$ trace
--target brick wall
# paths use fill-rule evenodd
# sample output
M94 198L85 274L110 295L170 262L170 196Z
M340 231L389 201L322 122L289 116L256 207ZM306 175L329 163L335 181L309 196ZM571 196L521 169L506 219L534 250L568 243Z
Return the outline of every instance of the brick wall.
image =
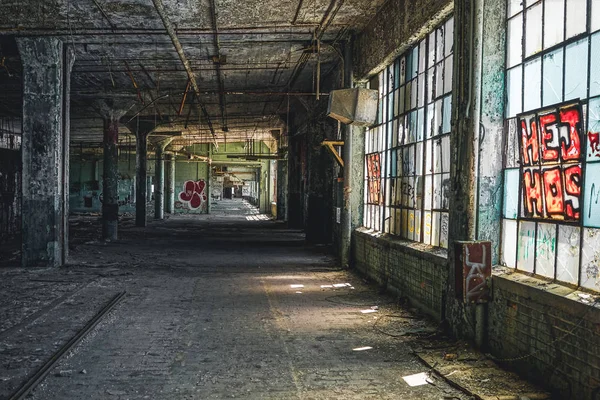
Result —
M600 393L600 310L582 302L589 295L560 285L550 283L518 273L507 275L493 276L493 301L489 304L488 341L491 353L498 358L521 358L517 360L500 362L516 370L525 377L541 383L556 392L557 398L572 399L597 399Z
M445 287L448 275L446 264L447 260L444 250L436 250L429 246L417 243L400 240L386 235L375 235L364 229L360 228L353 233L352 260L355 268L391 291L409 299L413 304L440 321L443 319L443 305L445 298Z

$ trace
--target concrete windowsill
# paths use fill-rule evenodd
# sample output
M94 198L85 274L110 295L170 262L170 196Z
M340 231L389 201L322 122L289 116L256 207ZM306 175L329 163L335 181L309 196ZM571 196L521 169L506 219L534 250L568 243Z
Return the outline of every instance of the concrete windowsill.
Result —
M436 247L421 243L398 238L398 237L388 234L371 230L367 228L362 227L356 229L354 233L367 237L372 241L376 241L390 247L394 247L413 256L426 259L436 264L440 264L445 266L448 260L447 249Z
M537 303L550 305L554 308L557 308L566 313L580 316L585 315L588 320L596 323L600 323L600 303L594 301L600 296L588 293L562 285L558 283L521 273L510 268L495 266L492 272L492 293L496 290L505 290L523 297L528 298ZM596 308L598 312L589 312L590 307Z

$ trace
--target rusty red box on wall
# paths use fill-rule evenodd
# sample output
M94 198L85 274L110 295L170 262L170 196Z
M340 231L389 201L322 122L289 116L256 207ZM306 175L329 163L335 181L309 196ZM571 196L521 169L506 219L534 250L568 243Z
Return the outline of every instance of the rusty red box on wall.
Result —
M455 245L456 263L455 270L456 294L458 300L462 298L465 303L484 303L488 301L490 297L490 292L487 280L491 275L491 242L487 241L480 241L478 242L457 242Z

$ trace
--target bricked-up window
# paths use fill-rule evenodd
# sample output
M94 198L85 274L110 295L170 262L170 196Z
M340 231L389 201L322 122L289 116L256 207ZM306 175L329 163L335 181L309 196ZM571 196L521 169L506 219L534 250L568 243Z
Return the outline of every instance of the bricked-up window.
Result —
M379 89L379 111L377 125L367 131L365 142L366 148L365 171L365 204L364 223L366 227L435 246L448 247L448 205L450 161L451 100L453 68L453 18L450 18L412 48L407 51L371 81L371 86Z
M501 262L520 270L595 290L600 289L600 174L600 1L592 0L509 0L507 11L507 49L504 187Z

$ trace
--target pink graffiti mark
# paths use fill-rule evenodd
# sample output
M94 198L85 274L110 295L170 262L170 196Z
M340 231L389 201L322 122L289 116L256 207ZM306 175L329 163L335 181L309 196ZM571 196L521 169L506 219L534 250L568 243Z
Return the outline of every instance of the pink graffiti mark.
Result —
M183 191L179 193L179 200L184 203L187 203L188 207L195 210L199 208L207 201L207 197L205 193L206 182L204 180L200 180L196 182L192 181L185 181Z
M588 132L588 144L590 153L589 156L592 157L600 158L600 133L598 132Z

